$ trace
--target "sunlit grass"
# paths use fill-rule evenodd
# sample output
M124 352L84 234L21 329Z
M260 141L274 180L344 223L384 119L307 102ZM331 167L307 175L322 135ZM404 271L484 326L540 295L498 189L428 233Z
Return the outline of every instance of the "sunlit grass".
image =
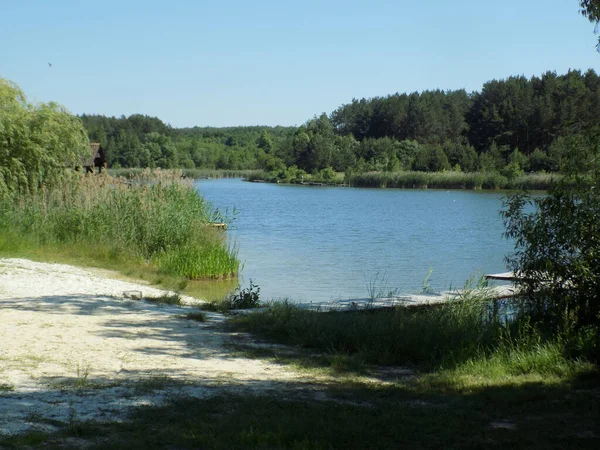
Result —
M228 243L224 233L210 226L210 222L219 218L207 203L195 192L190 181L182 180L178 174L157 172L151 174L151 179L125 181L108 176L73 176L71 182L52 190L43 190L30 196L3 202L0 206L0 254L22 256L33 254L40 258L56 253L59 259L90 260L86 265L99 265L134 271L140 268L166 276L195 280L234 277L238 270L237 249Z

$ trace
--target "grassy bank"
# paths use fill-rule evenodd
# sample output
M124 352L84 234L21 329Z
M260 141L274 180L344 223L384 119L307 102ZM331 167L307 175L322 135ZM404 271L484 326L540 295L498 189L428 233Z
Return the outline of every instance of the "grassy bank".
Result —
M251 332L272 340L351 358L370 364L410 365L427 369L463 367L484 367L490 364L496 367L491 372L504 370L511 373L527 373L530 368L559 371L585 360L596 360L600 343L597 331L584 330L580 335L558 336L533 327L526 317L514 312L515 305L504 304L495 314L486 299L472 299L439 305L415 308L399 307L388 309L369 309L345 312L336 311L320 312L303 309L288 303L275 303L267 310L236 318L233 323L238 329ZM505 320L510 311L512 320Z
M234 277L237 273L239 264L235 247L229 244L222 232L210 226L210 222L215 219L215 212L193 189L190 182L181 179L180 174L156 172L149 183L134 179L128 182L109 176L85 176L73 174L71 179L51 190L42 189L30 195L23 195L13 200L5 199L0 203L0 254L4 256L33 256L88 260L104 267L133 271L145 268L155 274L187 280L196 280Z

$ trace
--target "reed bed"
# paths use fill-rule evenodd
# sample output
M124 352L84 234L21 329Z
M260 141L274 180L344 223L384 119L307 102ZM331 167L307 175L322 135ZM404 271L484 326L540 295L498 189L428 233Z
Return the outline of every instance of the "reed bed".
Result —
M359 187L421 189L490 189L494 190L503 189L514 189L547 190L554 184L557 179L556 175L548 174L529 174L510 179L498 173L470 172L426 172L404 171L402 172L370 172L359 174L354 174L347 177L346 181L350 186Z
M491 190L514 189L539 190L547 190L557 182L560 175L541 173L531 173L510 179L498 173L492 172L436 172L402 171L400 172L370 172L350 174L346 175L344 179L338 179L325 183L331 185L346 185L354 187L382 188L421 189L466 189L477 190L482 189ZM256 181L279 182L283 181L277 173L257 171L245 177L249 181ZM305 175L304 182L310 182L314 178L310 175Z
M197 194L188 180L182 180L180 172L156 171L152 173L145 172L128 180L106 176L85 176L73 174L61 186L51 190L43 189L29 196L19 198L12 202L4 201L1 206L0 231L4 236L0 241L0 248L10 246L10 235L18 235L22 245L35 247L57 246L75 251L79 248L96 249L93 256L117 260L131 258L156 268L165 274L195 279L222 278L237 274L239 264L235 247L227 243L225 235L208 224L216 216L210 205Z
M239 178L248 178L253 177L263 172L260 170L229 170L207 169L170 169L164 170L158 169L152 170L141 168L121 168L117 169L109 169L108 173L115 177L135 178L144 177L152 173L156 170L163 173L169 173L169 172L181 174L184 178L199 179Z

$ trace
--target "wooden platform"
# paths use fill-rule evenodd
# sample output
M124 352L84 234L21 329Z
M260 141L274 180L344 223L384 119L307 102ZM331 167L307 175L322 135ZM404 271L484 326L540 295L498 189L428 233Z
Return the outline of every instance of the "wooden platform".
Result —
M521 279L518 275L513 272L503 272L505 273L489 274L484 275L485 278L489 280L515 281L517 281Z

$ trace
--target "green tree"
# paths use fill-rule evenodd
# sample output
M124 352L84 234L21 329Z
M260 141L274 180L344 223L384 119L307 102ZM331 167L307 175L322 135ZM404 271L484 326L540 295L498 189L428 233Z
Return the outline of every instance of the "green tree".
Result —
M533 318L548 322L555 327L579 327L600 323L600 221L600 182L597 160L600 143L600 136L570 142L569 155L574 160L584 160L586 171L567 166L562 181L550 190L547 196L533 198L525 193L512 194L508 199L503 214L506 226L506 236L515 240L515 252L507 258L509 266L522 277L520 282L529 301L525 304Z
M451 169L448 159L442 148L436 145L437 146L424 146L417 155L413 163L413 170L420 171L437 172Z
M0 195L4 196L38 189L44 184L54 183L64 176L64 167L73 167L79 163L81 157L89 152L89 141L80 119L72 115L63 107L55 103L30 104L18 86L4 79L0 79Z
M525 169L528 168L529 160L526 156L521 153L517 147L509 156L509 160L507 165L501 170L502 175L506 176L510 180L515 178L524 174Z
M400 163L402 169L407 170L411 168L417 154L419 154L421 150L421 146L417 142L406 139L400 142L395 145L396 149L396 156Z
M271 153L274 148L274 145L271 137L269 133L265 130L266 131L263 131L261 135L257 141L257 146L265 151L265 153Z
M543 172L551 170L550 160L546 154L539 149L537 147L530 156L529 161L529 167L532 172Z
M506 259L513 272L520 274L520 283L527 301L523 305L533 318L550 325L553 331L561 331L568 336L586 329L596 338L596 358L600 361L600 340L597 335L600 322L600 210L600 171L598 165L598 158L600 151L600 132L590 127L587 117L583 113L579 118L574 114L571 127L577 130L588 129L580 134L557 139L553 145L553 158L562 170L564 178L549 191L547 196L533 198L525 193L512 194L507 200L503 214L506 226L506 236L515 240L515 252ZM600 19L600 2L591 0L581 0L582 14L597 24ZM569 88L579 89L578 77L570 77ZM569 115L570 103L565 103Z

